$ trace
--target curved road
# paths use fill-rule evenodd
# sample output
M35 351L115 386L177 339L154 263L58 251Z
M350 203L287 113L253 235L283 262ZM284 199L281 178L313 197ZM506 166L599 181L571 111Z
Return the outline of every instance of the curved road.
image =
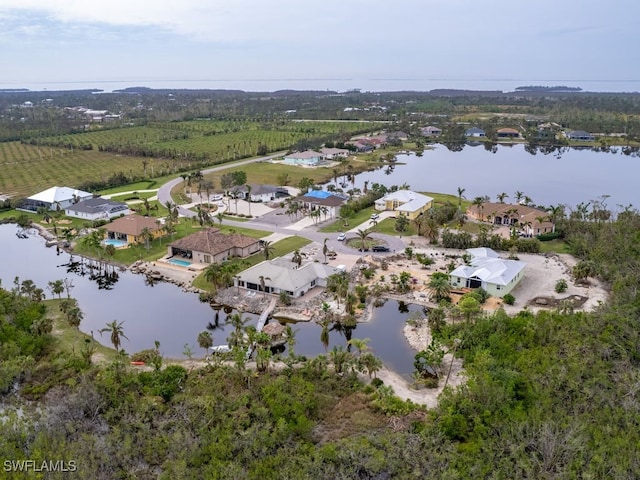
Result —
M298 230L263 221L259 218L241 222L225 219L224 224L229 226L260 229L288 236L301 236L317 243L322 244L325 238L329 239L328 245L332 251L354 254L354 249L337 240L337 233L324 233L318 231L316 226L310 226L302 230ZM282 152L268 156L254 158L201 170L205 174L268 160L281 156ZM391 235L372 232L370 238L378 238L384 241L390 249L390 253L403 251L406 245L402 239ZM168 201L173 201L171 197L171 189L183 181L182 177L177 177L161 186L158 191L158 200L164 205ZM195 217L196 213L178 205L179 214L186 217ZM368 221L359 227L363 229L368 228Z

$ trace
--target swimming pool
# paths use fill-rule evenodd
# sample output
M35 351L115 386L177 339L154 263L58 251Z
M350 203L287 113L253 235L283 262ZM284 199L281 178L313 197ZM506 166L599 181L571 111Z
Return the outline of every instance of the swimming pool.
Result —
M106 239L101 242L105 245L112 245L117 248L127 246L127 241L115 239Z
M193 263L185 260L175 259L172 258L167 261L175 265L186 267L190 266Z

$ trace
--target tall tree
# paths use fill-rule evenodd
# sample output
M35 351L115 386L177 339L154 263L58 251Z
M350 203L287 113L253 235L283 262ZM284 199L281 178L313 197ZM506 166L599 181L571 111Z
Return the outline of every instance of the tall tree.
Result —
M210 332L206 330L199 332L197 338L197 342L199 346L205 350L205 356L213 345L213 338Z
M459 187L457 188L458 200L458 207L461 208L462 204L462 199L465 198L464 194L466 190L466 189Z
M269 260L269 258L275 251L275 247L272 243L272 241L264 241L263 244L263 251L265 258L265 260Z
M118 352L121 344L121 338L128 339L124 333L123 326L124 321L119 323L115 320L111 321L113 322L108 322L105 327L99 330L100 334L106 332L110 334L110 338L111 342L116 350Z

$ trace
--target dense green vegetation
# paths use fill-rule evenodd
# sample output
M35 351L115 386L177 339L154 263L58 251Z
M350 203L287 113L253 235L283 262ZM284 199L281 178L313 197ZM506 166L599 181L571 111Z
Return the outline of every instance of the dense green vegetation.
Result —
M489 478L640 478L640 412L640 328L640 213L628 207L616 216L596 207L586 216L578 209L556 223L561 238L545 242L515 239L496 247L515 250L563 248L579 257L571 281L590 282L596 275L611 287L610 300L592 312L573 312L570 305L535 314L525 309L511 318L503 310L489 316L462 305L458 321L445 323L438 308L428 314L436 339L463 359L468 381L458 389L446 389L437 407L429 411L399 400L381 380L364 385L368 377L362 354L338 349L311 360L292 355L276 360L262 347L257 363L249 365L241 349L197 369L190 364L166 366L153 348L146 353L151 367L142 372L131 368L125 354L101 350L75 329L81 315L71 300L44 301L45 287L20 279L0 290L0 450L4 459L75 460L79 478L114 479L286 478L335 479L425 478L444 479ZM186 92L94 95L45 93L53 102L40 106L37 93L0 95L0 107L10 115L0 117L0 139L23 141L0 143L0 191L11 193L44 188L53 183L93 182L111 185L254 154L266 144L266 149L347 133L335 119L393 120L392 128L406 128L413 136L417 127L408 118L441 125L454 146L461 138L457 121L473 121L491 133L518 118L527 132L540 121L553 121L570 128L599 132L627 132L618 142L633 146L640 132L637 110L640 96L549 92L488 93L452 92L322 95L317 92L265 94ZM440 240L437 227L464 224L461 196L441 199L420 227L425 236L461 249L472 236L447 230ZM122 111L123 121L85 133L86 118L57 109L71 102ZM138 258L156 258L166 247L167 238L128 251L134 258L113 258L126 263ZM272 255L298 248L307 241L295 237L272 245ZM234 347L255 335L239 321L230 342ZM348 211L352 224L370 216L370 205ZM296 117L331 119L327 124L290 121ZM13 105L29 99L37 104L30 110ZM117 157L121 151L154 157ZM32 473L11 473L11 478L33 478ZM336 280L329 290L338 294L343 285ZM190 223L182 220L175 229L191 230ZM140 182L133 190L156 187ZM89 242L78 248L96 249ZM263 252L249 261L262 261ZM393 227L381 221L381 230Z
M564 237L590 275L598 275L612 286L611 300L592 313L572 312L569 307L535 314L525 310L511 318L501 311L489 316L472 313L457 323L439 324L435 336L464 359L468 383L443 395L439 407L428 412L394 399L385 386L363 387L352 374L336 375L321 359L296 359L297 367L255 372L238 360L192 371L176 366L140 373L130 370L122 356L99 367L83 361L79 353L55 352L48 328L40 322L47 310L35 285L19 284L11 291L0 290L3 374L6 400L19 401L6 393L12 379L19 379L23 395L38 402L42 422L27 414L19 418L9 406L0 425L0 451L10 458L77 459L82 477L111 478L228 478L637 478L640 472L637 450L640 440L640 403L637 398L640 353L638 285L640 281L640 213L627 210L614 221L598 222L568 218L559 223Z

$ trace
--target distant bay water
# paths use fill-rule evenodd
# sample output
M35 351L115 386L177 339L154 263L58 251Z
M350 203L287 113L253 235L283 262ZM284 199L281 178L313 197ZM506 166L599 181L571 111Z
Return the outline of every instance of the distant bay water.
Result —
M142 78L120 79L97 79L62 81L15 82L9 83L0 81L0 89L14 89L23 88L35 91L44 91L97 89L107 92L132 87L145 87L157 89L222 89L264 92L283 90L323 90L343 92L355 89L374 92L395 91L428 91L438 89L450 89L512 92L518 87L535 85L580 87L585 92L640 92L640 79L624 79L620 80L606 79L589 80L581 79L553 79L499 78L476 79L468 78L429 78L425 77L415 78L359 78L346 76L342 78L267 78L243 79L239 78L199 79L164 79Z

